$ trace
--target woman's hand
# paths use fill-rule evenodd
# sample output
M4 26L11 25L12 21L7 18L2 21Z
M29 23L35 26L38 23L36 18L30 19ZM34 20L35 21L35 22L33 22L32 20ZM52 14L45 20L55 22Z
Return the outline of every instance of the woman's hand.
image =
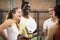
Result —
M24 34L20 35L19 33L18 38L29 38L28 34L22 35Z
M29 37L26 33L25 35L21 34L22 35L19 34L17 38L17 40L28 39L29 39Z
M29 38L28 34L25 34L24 36L25 38Z

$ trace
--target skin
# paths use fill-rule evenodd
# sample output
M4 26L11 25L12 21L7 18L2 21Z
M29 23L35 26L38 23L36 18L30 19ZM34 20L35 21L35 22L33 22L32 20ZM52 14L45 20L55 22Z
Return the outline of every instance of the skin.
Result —
M48 40L53 40L53 37L58 28L58 26L59 22L58 24L59 19L55 16L55 20L56 20L55 24L51 26L48 30Z
M11 19L6 20L5 22L0 25L0 34L4 40L8 40L8 36L7 38L3 30L12 25L12 23L16 23L21 19L19 18L23 15L22 14L20 9L16 9L18 10L14 13L16 14L12 13L13 14L13 18Z
M52 17L51 21L55 22L54 13L54 9L53 8L49 8L49 11L48 9L51 19ZM45 29L43 29L43 33L44 37L43 35L44 39L46 34L47 34L47 30Z

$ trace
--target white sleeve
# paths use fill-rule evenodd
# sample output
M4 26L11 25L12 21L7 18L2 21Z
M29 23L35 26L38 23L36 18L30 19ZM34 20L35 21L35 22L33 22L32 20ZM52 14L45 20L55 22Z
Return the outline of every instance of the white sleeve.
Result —
M43 25L43 29L47 29L48 27L47 28L48 25L46 20Z

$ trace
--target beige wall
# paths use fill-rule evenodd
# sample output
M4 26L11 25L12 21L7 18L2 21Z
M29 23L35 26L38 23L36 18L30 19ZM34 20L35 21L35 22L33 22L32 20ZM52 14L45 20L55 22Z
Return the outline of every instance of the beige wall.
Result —
M56 0L26 0L24 1L29 1L29 2L31 5L31 10L35 10L44 11L48 11L48 10L50 7L54 7L56 3ZM5 9L10 9L14 7L21 7L21 1L23 0L0 0L0 8ZM39 16L39 26L41 30L43 27L43 22L48 18L50 17L48 15L50 14L46 13L40 13ZM31 16L35 18L35 16L36 18L35 13L30 13ZM4 15L5 15L7 14L3 14L3 15L3 19L5 16ZM12 1L13 1L13 2L12 3Z

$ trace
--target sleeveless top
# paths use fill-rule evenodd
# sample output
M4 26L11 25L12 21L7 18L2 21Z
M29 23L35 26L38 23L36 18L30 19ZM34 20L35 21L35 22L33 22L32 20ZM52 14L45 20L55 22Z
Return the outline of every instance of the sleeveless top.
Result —
M7 34L8 40L17 40L17 37L19 33L18 34L18 30L17 27L15 23L13 23L10 28L9 26L7 29Z
M60 40L60 25L58 25L58 29L54 35L53 38L53 40Z

